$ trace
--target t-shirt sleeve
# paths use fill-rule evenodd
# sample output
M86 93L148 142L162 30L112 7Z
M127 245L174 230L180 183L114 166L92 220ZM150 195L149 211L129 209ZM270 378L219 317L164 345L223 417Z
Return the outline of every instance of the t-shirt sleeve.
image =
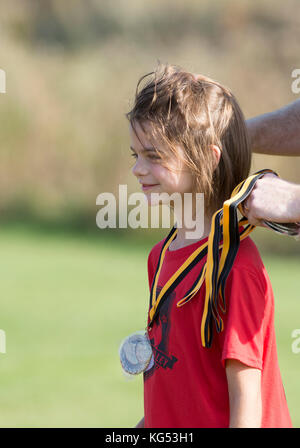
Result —
M264 323L270 308L268 301L267 289L264 280L263 274L258 271L253 271L240 267L232 269L226 283L225 292L227 313L224 316L224 328L221 337L222 363L225 368L225 359L235 359L250 367L262 369L263 365L264 339Z

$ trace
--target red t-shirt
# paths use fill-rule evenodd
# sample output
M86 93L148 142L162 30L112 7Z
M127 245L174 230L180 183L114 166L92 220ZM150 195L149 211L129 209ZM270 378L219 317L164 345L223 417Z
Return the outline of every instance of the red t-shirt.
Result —
M151 330L148 332L153 351L153 356L148 368L144 373L144 399L145 427L156 428L228 427L230 415L228 389L225 365L225 360L229 358L238 360L244 364L261 370L262 416L262 427L292 427L278 363L274 326L274 298L270 281L258 251L252 240L249 237L242 241L232 269L228 277L225 289L227 313L222 315L224 330L218 334L214 326L213 342L211 348L203 348L201 341L201 323L205 294L205 283L191 300L180 308L175 305L182 298L196 278L206 257L188 273L187 277L180 283L164 302ZM196 249L208 239L207 238L174 251L167 250L158 282L157 293L188 257ZM165 239L153 246L148 258L148 273L150 290L161 249Z

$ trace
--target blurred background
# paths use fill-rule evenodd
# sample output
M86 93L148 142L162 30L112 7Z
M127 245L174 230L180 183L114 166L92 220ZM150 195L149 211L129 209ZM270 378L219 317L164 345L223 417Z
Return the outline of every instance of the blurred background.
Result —
M128 184L128 194L141 190L131 171L133 163L129 149L128 124L124 115L132 106L137 80L143 75L154 70L158 61L179 65L189 71L202 73L219 81L230 88L236 96L247 118L279 108L298 98L291 90L292 70L300 67L298 0L244 0L159 1L145 2L134 0L81 0L65 1L3 0L0 21L0 68L6 72L6 94L0 94L0 196L1 299L0 328L6 333L6 353L0 353L0 427L133 427L143 415L143 393L142 376L129 381L122 375L118 352L121 341L129 334L145 327L148 298L147 256L153 245L168 234L168 229L99 229L96 224L96 198L99 193L112 192L118 197L119 184ZM292 351L292 331L300 327L300 304L299 287L300 243L265 229L256 229L253 234L274 287L278 356L287 398L294 426L300 427L300 355ZM254 154L252 172L271 167L287 180L300 183L300 158L260 156Z

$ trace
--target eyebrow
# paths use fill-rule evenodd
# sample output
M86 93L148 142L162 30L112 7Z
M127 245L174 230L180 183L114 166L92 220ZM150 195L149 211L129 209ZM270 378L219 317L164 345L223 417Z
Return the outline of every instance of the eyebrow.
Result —
M149 148L145 148L140 152L148 152L146 151L151 152L156 152L156 149L152 147L147 147ZM134 152L136 152L134 148L131 146L130 145L130 149Z

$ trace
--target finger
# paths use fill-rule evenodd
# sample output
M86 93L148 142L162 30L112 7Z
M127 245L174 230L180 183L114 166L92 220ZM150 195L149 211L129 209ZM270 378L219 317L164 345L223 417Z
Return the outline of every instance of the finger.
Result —
M255 217L250 213L248 213L247 219L250 224L256 226L262 226L262 220L258 219Z
M262 220L260 224L260 226L265 228L270 229L270 227L265 223L266 222Z
M246 217L248 217L250 209L249 206L250 205L249 202L249 198L247 198L241 205L243 213Z

